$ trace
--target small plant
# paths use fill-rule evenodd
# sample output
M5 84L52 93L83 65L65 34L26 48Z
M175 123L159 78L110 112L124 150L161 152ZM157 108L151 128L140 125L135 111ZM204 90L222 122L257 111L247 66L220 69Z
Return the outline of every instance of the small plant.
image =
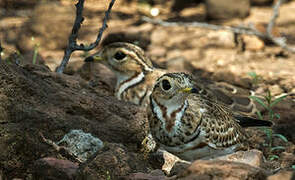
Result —
M262 98L255 96L251 96L249 97L258 103L267 110L268 119L271 121L272 121L275 119L280 119L280 115L279 114L274 112L273 109L275 105L276 105L284 99L288 95L284 95L274 99L274 97L272 96L270 91L268 90L266 95ZM267 137L268 143L264 145L267 146L269 148L271 153L272 153L278 150L285 150L285 147L281 146L277 146L273 147L273 138L276 137L281 139L285 142L288 142L287 138L283 135L281 134L273 133L273 130L270 128L263 128L263 130L265 133ZM274 154L270 154L268 157L269 161L270 160L280 159L278 158L280 157ZM263 119L262 115L260 111L258 111L257 114L259 118L259 119Z
M33 59L32 63L35 64L36 64L38 53L40 44L39 46L39 43L35 43L34 48ZM33 42L35 40L33 36L31 39Z
M109 171L106 171L106 178L107 180L111 180L111 177Z
M256 72L249 72L248 75L252 78L252 82L253 86L257 86L260 82L262 80L261 76L257 75Z

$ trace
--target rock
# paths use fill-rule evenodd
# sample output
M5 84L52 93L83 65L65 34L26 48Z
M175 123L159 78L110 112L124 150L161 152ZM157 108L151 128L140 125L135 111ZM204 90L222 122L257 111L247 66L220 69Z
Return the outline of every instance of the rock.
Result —
M148 173L133 173L125 177L123 177L123 179L130 180L163 180L167 179L163 172L161 170L157 169L158 170L153 170L152 172Z
M264 41L262 40L256 36L245 35L241 35L241 39L243 43L244 47L245 50L256 51L263 50L265 46Z
M191 166L190 166L182 172L177 175L177 179L211 179L229 179L244 180L249 179L262 180L266 179L266 174L262 169L251 166L243 163L233 162L218 160L198 160L194 162L193 162Z
M188 168L188 167L192 164L184 161L179 161L175 162L175 163L170 171L171 172L167 175L172 176L174 176L178 174L183 171L183 170Z
M74 66L72 66L72 74L78 75L82 78L89 81L90 86L96 89L99 88L99 91L104 91L105 94L107 94L111 96L114 94L116 81L116 77L114 73L108 68L104 65L100 64L101 63L86 62L81 66L77 69L74 64ZM68 65L71 67L71 64Z
M84 171L82 175L88 179L118 179L119 177L126 176L131 173L140 172L147 173L151 168L147 162L143 160L143 155L134 153L127 150L127 148L121 144L113 143L105 143L105 147L97 153L98 154L94 160L86 166Z
M268 177L267 180L294 180L295 175L294 171L280 171L280 172L275 174Z
M269 91L272 93L270 94L274 96L281 95L283 92L284 94L284 90L277 84L274 84L274 85L269 86Z
M281 168L291 168L293 164L294 166L295 162L295 155L291 153L283 152L281 155L280 159L281 163Z
M238 151L232 154L227 155L216 158L216 159L221 160L237 162L243 163L256 167L261 167L261 166L263 162L263 154L261 151L254 149L253 149L249 151Z
M65 48L68 42L68 40L74 20L75 16L75 10L74 6L67 6L63 5L59 2L51 2L49 3L41 3L34 8L32 17L26 24L19 36L17 43L17 47L22 53L33 50L35 45L38 44L41 52L45 50L54 50L58 49L59 50ZM55 15L53 19L53 14Z
M11 64L0 62L0 109L1 113L0 120L0 147L1 151L0 158L1 160L0 165L3 169L4 178L11 179L14 177L23 177L30 164L47 154L54 157L58 156L57 152L50 146L43 142L39 135L40 131L46 138L56 142L60 139L72 129L81 129L85 132L89 133L105 142L121 143L131 150L136 148L142 141L146 135L148 125L145 111L137 106L132 104L117 100L115 97L106 95L102 90L105 85L99 85L96 90L80 77L58 74L50 71L47 67L38 65L32 65L28 64L23 67Z
M250 11L250 1L248 0L241 0L238 2L234 0L205 0L207 18L212 19L218 20L222 20L234 18L244 18L248 16Z
M207 38L208 36L208 41L212 44L216 46L220 46L224 47L233 48L235 47L235 40L234 33L229 31L221 30L217 30L219 31L212 31L208 32Z
M51 157L48 157L37 160L34 164L33 171L33 179L42 179L46 176L46 179L59 179L70 180L74 179L75 176L79 167L77 163L74 163L68 160L64 160L58 159Z
M163 155L164 161L164 165L163 163L162 169L166 174L170 174L170 173L172 169L175 165L177 163L182 165L185 164L184 166L180 166L182 167L186 167L192 163L190 163L190 162L179 159L178 157L164 150L161 151L161 152ZM175 170L180 167L178 165L177 168L174 168L174 172L178 170ZM186 164L187 166L185 166Z
M181 57L175 57L167 60L166 63L166 69L167 69L171 72L185 72L190 73L193 69L191 64L185 57L179 56Z
M81 130L71 130L69 133L65 134L65 135L57 144L58 146L62 145L63 146L76 157L82 161L86 161L89 157L95 153L100 149L103 148L103 143L99 138L93 137L90 133L86 133Z

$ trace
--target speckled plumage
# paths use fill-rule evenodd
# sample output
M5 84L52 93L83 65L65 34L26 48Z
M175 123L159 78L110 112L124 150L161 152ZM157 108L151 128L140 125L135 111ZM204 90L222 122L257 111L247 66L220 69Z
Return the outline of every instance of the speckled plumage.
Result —
M148 109L148 116L150 124L151 133L156 141L161 147L185 160L189 160L189 161L201 158L210 158L221 155L231 153L237 150L247 148L247 138L243 130L237 122L231 110L223 105L213 101L198 93L193 93L181 92L181 89L189 88L193 88L194 86L192 82L186 74L182 73L174 73L170 74L166 74L159 78L150 97L150 106ZM167 91L163 89L162 84L163 80L168 80L172 88ZM182 114L178 117L176 116L177 112Z

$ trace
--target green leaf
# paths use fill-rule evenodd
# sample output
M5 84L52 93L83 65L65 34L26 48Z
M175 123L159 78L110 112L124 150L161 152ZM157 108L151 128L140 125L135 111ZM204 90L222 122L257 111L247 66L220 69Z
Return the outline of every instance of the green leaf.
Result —
M277 137L281 139L285 142L288 142L287 138L285 136L281 134L273 134L273 137Z
M277 147L272 147L271 150L271 152L278 150L285 150L285 147L281 146L275 146Z
M260 120L263 120L263 117L260 111L257 111L257 114Z
M280 114L276 113L275 116L277 119L280 119Z
M284 95L282 96L281 96L275 99L270 105L271 108L281 101L289 95Z
M275 155L271 155L267 158L271 161L272 161L276 159L279 159L279 156Z
M265 109L269 110L268 106L265 104L261 98L254 96L249 96L249 98L253 99L255 101L265 108Z
M248 72L248 75L253 78L256 78L257 76L256 72Z
M295 170L295 165L292 165L291 168Z

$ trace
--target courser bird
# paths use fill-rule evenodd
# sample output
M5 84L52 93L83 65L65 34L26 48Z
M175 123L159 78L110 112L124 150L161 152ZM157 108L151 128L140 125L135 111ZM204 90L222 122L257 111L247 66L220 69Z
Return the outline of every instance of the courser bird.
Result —
M183 73L167 73L160 77L156 82L150 97L150 104L147 108L149 124L151 133L154 139L162 148L184 160L192 161L196 159L204 158L208 159L227 154L232 153L238 150L244 150L248 148L247 136L241 126L248 126L246 122L251 122L250 126L268 126L272 126L272 122L252 118L233 112L230 108L219 102L202 95L201 89L196 88L190 75Z

